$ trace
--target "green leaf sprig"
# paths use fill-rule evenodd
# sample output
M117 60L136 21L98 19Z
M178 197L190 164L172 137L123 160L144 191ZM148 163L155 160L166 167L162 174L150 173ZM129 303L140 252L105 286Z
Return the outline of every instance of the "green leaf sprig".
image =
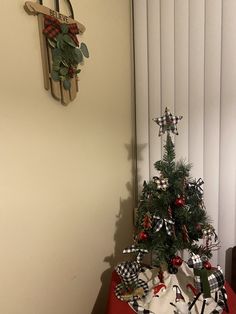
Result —
M75 43L68 33L69 32L69 28L67 24L61 24L60 27L61 31L54 39L47 38L50 47L52 51L52 65L51 78L55 81L63 81L63 87L67 90L69 90L71 86L71 78L80 73L81 69L78 69L78 65L83 63L84 57L89 59L89 52L86 44L82 42L79 46Z

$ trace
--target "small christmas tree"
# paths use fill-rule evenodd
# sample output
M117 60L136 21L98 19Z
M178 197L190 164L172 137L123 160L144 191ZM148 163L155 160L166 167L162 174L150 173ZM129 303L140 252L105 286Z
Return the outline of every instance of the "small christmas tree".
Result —
M143 188L136 215L134 244L137 248L144 249L152 253L153 258L152 263L156 266L161 266L165 265L170 273L177 273L177 267L181 265L182 260L178 255L182 250L187 250L191 253L205 255L210 259L212 247L210 241L212 236L216 237L214 229L209 223L203 200L202 179L194 180L190 177L190 173L191 165L183 160L175 161L175 148L171 137L171 133L178 135L177 124L182 118L182 116L173 116L166 107L164 116L153 120L160 126L159 136L167 133L166 144L165 142L163 159L158 161L154 165L158 173L153 179L148 182L144 181ZM204 239L205 243L199 244L199 239Z
M219 266L213 269L209 261L214 249L218 249L217 237L214 228L209 222L205 208L203 198L202 179L195 180L190 177L191 165L183 160L175 161L175 148L171 136L171 132L178 136L177 125L183 116L173 116L166 107L164 116L153 120L160 126L159 136L167 133L163 158L154 164L158 174L148 182L144 182L139 204L136 215L134 241L130 247L124 249L123 253L131 253L136 255L135 259L121 263L115 268L121 279L115 290L116 296L123 301L127 301L136 313L172 313L173 309L167 307L173 305L178 313L196 313L196 308L201 309L201 313L211 313L222 313L224 307L228 312L227 297L224 282L223 270ZM142 263L143 254L151 253L152 259L150 268ZM176 289L175 303L167 301L171 294L171 286ZM180 255L186 249L189 253L189 257L184 264ZM187 292L190 287L194 296L190 299ZM164 296L155 304L159 292ZM174 276L178 271L178 267L182 268L178 276ZM166 292L166 299L162 289L167 287ZM189 298L189 304L185 301L185 297ZM210 302L206 303L207 298L212 298ZM198 299L203 295L203 302ZM211 297L214 295L216 301ZM178 285L182 287L182 292Z

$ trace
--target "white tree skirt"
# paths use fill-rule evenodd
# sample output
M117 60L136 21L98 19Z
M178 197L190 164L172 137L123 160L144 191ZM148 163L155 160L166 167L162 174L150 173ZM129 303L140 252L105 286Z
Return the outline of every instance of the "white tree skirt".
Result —
M178 268L178 272L176 275L170 274L164 270L164 284L166 285L166 289L161 289L158 294L159 297L154 296L153 287L157 286L159 281L157 270L153 269L151 270L147 269L144 273L140 273L139 278L147 282L149 288L149 292L144 299L138 301L139 305L143 307L147 310L149 310L156 314L173 314L176 310L170 303L176 304L176 289L172 288L176 284L181 290L182 294L184 298L187 303L193 301L194 296L191 290L187 288L187 284L192 284L194 287L194 279L192 270L187 267L184 262L181 267ZM202 294L191 310L191 314L200 314L203 302L203 297ZM216 304L213 298L209 298L211 299L207 299L207 305L206 303L204 314L209 314L216 308Z

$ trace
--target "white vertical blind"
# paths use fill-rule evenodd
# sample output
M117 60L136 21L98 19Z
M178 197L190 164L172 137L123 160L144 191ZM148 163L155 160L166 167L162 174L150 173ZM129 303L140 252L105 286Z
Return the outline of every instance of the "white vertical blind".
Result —
M206 195L205 200L205 204L210 217L211 217L218 234L219 206L219 199L218 195L219 187L219 156L220 122L220 101L221 93L220 95L221 87L220 88L221 80L221 42L222 12L221 0L210 0L206 2L205 49L205 91L204 122L204 176L205 186L204 190ZM216 262L218 253L217 251L215 254L215 262Z
M190 0L189 3L189 117L188 115L189 123L189 159L194 165L192 172L193 177L203 177L203 135L204 127L203 129L204 121L203 117L204 107L204 43L205 13L204 0Z
M235 226L236 182L236 137L235 139L236 131L236 20L235 16L236 8L236 0L228 0L223 2L223 12L222 19L223 23L222 32L222 57L221 94L221 118L220 141L220 174L219 197L220 206L219 217L219 232L221 239L221 248L219 254L219 260L222 265L225 260L225 253L228 248L235 244ZM230 271L228 267L226 271Z
M134 37L135 68L136 102L136 125L138 126L136 131L137 139L137 166L138 176L139 190L140 188L140 182L142 183L144 179L149 177L149 169L150 165L149 160L149 110L148 75L148 48L147 13L147 5L146 1L138 0L134 6L134 30L135 28Z
M184 119L182 119L178 126L178 130L181 137L176 136L176 159L183 158L188 159L188 153L189 146L188 142L189 140L188 127L188 119L189 109L188 105L189 101L189 48L189 14L188 16L189 9L189 5L188 1L176 0L175 3L175 23L174 27L175 31L175 45L174 56L175 76L174 80L175 84L175 112L178 114L183 115Z
M162 114L166 105L178 115L184 116L178 127L180 135L175 139L177 158L184 158L193 164L192 175L197 178L201 177L205 180L204 193L206 207L221 240L221 250L214 255L214 264L218 261L224 268L226 251L236 244L236 142L235 138L236 130L236 0L134 0L135 65L136 76L137 134L137 153L139 182L154 176L153 163L161 157L162 144L158 136L158 128L152 119Z
M158 131L155 125L151 119L160 115L161 113L161 67L160 58L161 60L160 41L160 2L155 0L150 0L147 2L148 10L148 59L149 95L149 146L150 158L149 162L150 168L150 176L152 177L156 174L153 165L157 160L161 158L160 142L157 135Z

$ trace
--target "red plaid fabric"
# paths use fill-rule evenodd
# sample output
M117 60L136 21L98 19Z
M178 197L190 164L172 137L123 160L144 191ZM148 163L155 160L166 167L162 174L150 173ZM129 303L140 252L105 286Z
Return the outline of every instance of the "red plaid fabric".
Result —
M56 37L61 30L60 29L60 23L56 18L49 16L46 15L44 19L44 23L45 29L44 27L43 32L48 38L52 39Z
M79 30L78 27L76 23L72 23L74 24L70 24L69 27L69 34L70 36L77 46L79 46L79 42L77 38L76 34L79 34Z
M45 35L46 36L51 39L55 38L60 32L61 34L61 29L60 27L61 23L55 18L51 16L45 15L44 22L44 27L43 32ZM79 42L77 38L76 34L79 34L79 30L77 24L75 23L68 25L68 34L72 39L77 46L79 46Z

